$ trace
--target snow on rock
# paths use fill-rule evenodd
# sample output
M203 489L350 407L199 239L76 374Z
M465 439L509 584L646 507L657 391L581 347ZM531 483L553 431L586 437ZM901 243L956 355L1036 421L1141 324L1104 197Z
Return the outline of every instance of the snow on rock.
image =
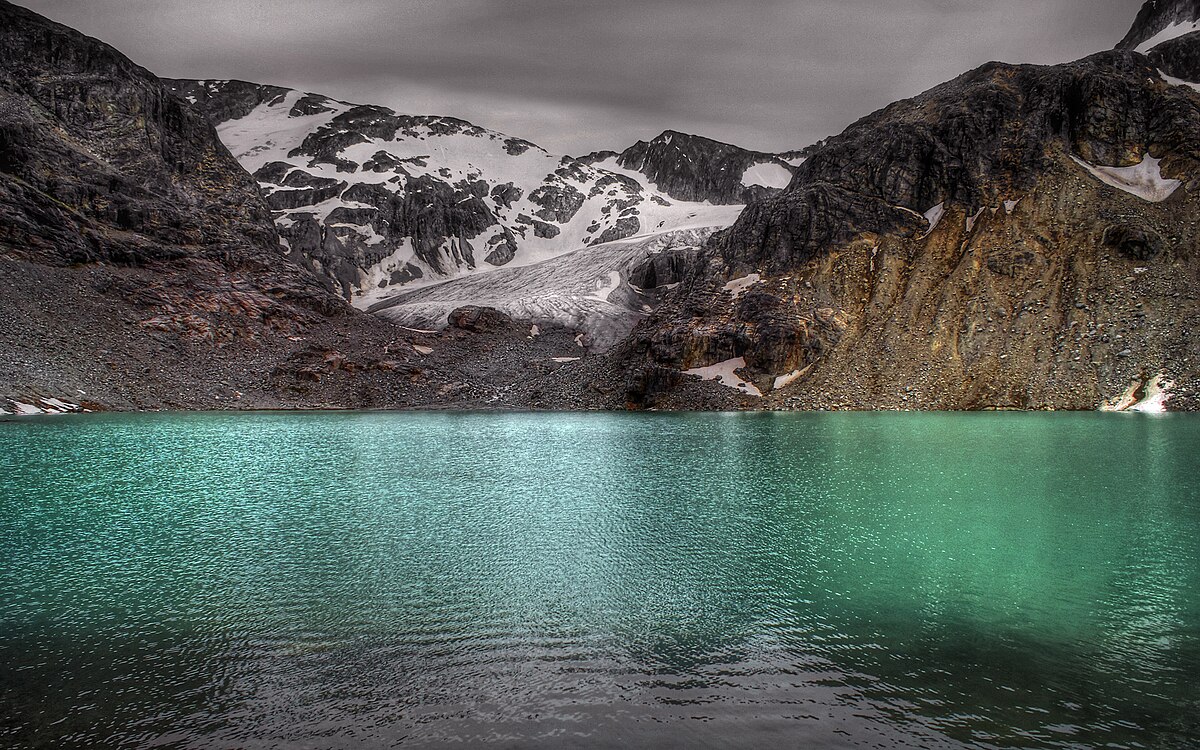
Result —
M1167 401L1171 398L1170 390L1175 384L1171 381L1166 380L1164 374L1159 374L1145 384L1140 381L1134 382L1120 398L1101 406L1101 411L1116 412L1165 413ZM1137 398L1140 392L1141 398Z
M799 379L807 372L807 368L803 370L798 370L776 377L773 384L773 390L779 390L789 385Z
M981 207L975 214L967 218L966 229L968 233L972 232L979 219L986 208Z
M1166 179L1162 176L1160 166L1161 160L1153 158L1148 153L1138 165L1127 167L1109 167L1092 165L1072 155L1073 160L1102 182L1123 191L1150 202L1162 202L1171 196L1182 184L1181 180Z
M733 297L737 299L747 290L762 280L760 274L755 273L736 279L730 281L723 286L724 291L732 293Z
M757 186L782 189L787 187L791 182L792 174L789 170L779 164L770 162L759 162L749 167L742 176L742 184L748 187Z
M741 391L760 398L763 394L757 387L738 376L735 371L747 367L743 356L706 367L696 368L684 371L684 375L693 375L705 380L715 381L727 387Z
M922 238L927 237L935 231L945 214L945 203L943 202L931 208L922 215L929 223L929 227L926 233Z
M1182 86L1200 92L1200 83L1191 82L1169 76L1159 71L1160 76L1167 84L1174 86Z
M1191 21L1181 22L1177 21L1161 31L1135 48L1136 52L1144 54L1160 44L1183 36L1196 31L1200 30L1200 21Z

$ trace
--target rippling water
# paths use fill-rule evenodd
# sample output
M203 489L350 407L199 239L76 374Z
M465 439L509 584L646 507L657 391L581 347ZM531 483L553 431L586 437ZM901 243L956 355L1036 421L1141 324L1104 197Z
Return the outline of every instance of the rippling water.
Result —
M1200 747L1200 419L1085 415L676 415L262 414L70 417L0 423L0 747L354 748L494 745L504 747L928 747Z

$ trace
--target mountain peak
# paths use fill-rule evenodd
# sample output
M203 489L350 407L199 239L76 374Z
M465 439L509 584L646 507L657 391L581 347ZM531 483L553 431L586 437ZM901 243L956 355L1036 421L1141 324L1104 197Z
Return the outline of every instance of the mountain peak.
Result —
M1144 53L1161 43L1194 31L1200 30L1200 0L1147 0L1139 12L1130 30L1124 39L1117 45L1118 49L1134 50Z

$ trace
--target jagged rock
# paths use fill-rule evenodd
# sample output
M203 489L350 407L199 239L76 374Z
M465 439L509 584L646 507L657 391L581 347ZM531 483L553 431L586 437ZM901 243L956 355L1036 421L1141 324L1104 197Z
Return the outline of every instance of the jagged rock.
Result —
M759 164L773 165L785 174L792 172L792 166L778 156L752 151L698 136L668 130L650 142L641 141L615 157L621 167L643 173L666 194L677 200L729 204L747 203L777 192L779 188L746 185L742 180L748 169Z
M495 309L475 306L467 306L455 310L450 313L448 320L450 327L478 333L482 333L511 326L514 322L511 317Z

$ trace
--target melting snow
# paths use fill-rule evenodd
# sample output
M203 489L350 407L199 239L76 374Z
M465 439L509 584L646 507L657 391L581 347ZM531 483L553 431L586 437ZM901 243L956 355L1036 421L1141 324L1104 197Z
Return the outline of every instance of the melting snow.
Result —
M753 186L761 186L771 188L785 188L791 183L792 173L780 164L768 162L759 162L748 168L742 177L742 184L748 187Z
M779 390L789 385L797 380L804 374L805 370L795 370L794 372L779 376L775 380L773 386L773 390Z
M983 213L985 209L981 207L973 216L968 217L966 227L968 233L972 232L978 220Z
M940 223L945 214L945 202L938 204L927 211L923 215L925 219L929 222L929 227L927 232L922 238L927 237L932 234Z
M761 276L757 273L729 281L723 288L724 291L732 293L733 297L737 299L748 289L761 281Z
M722 385L744 392L757 397L761 397L762 393L757 387L741 378L736 374L736 370L744 368L746 364L744 358L740 357L706 367L696 368L684 371L684 374L698 376L705 380L717 381Z
M1190 88L1196 91L1200 92L1200 83L1191 82L1169 76L1159 70L1160 77L1167 83L1173 86L1181 86Z
M1195 31L1200 30L1200 21L1190 21L1186 22L1175 22L1135 48L1135 51L1144 54L1160 44L1178 38Z
M1181 185L1181 181L1163 178L1160 167L1161 160L1153 158L1148 153L1140 164L1129 167L1114 167L1094 166L1074 156L1071 158L1098 179L1104 183L1150 202L1162 202L1171 196Z
M1174 382L1165 380L1164 375L1160 374L1145 384L1134 383L1119 400L1103 405L1100 411L1121 412L1166 413L1166 403L1171 397L1170 389L1174 386ZM1135 401L1137 391L1144 387L1144 397L1139 401Z

